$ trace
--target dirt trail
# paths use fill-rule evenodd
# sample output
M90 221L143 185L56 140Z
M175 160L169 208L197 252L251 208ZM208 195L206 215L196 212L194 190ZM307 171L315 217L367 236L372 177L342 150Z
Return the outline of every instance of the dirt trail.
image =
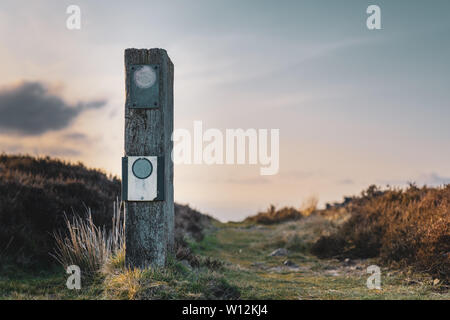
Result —
M391 270L381 267L381 290L367 289L367 279L370 275L367 271L368 266L376 264L376 260L322 260L308 253L308 247L320 234L319 230L323 230L334 226L322 226L330 222L317 218L311 218L304 221L285 223L273 226L253 226L234 224L223 224L205 238L196 248L199 253L211 256L225 261L224 275L229 282L239 287L243 299L450 299L449 293L442 290L429 276L409 272ZM270 254L279 248L287 248L287 253L278 254Z

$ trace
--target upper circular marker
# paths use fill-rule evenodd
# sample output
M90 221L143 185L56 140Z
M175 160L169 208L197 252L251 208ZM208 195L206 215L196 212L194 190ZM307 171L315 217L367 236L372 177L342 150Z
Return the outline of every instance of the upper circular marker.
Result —
M152 173L153 169L153 167L151 163L148 159L144 158L139 158L133 163L132 167L132 171L135 176L140 179L145 179L149 177Z
M156 74L153 68L145 65L140 68L134 72L134 80L137 86L138 87L144 89L148 88L154 85L156 81Z

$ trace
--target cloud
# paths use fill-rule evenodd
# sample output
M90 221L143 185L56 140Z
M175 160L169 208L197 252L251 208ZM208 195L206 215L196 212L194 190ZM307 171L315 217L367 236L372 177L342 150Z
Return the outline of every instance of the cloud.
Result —
M309 179L315 176L317 176L320 174L317 172L308 171L296 170L291 170L287 171L280 171L280 172L279 176L285 179L292 180L304 180Z
M450 184L450 177L445 177L433 172L432 173L420 175L416 181L417 184L422 185L437 186L446 184Z
M269 180L266 178L259 176L255 177L241 178L230 178L226 180L226 183L235 184L264 184L269 183Z
M3 152L13 154L30 154L36 156L43 156L50 155L56 157L78 157L81 155L81 151L74 148L57 146L41 146L37 144L33 147L20 145L6 145L2 144L0 152Z
M62 138L65 139L75 141L84 141L88 140L88 138L86 134L77 132L73 132L75 133L68 133L63 135Z
M16 87L0 90L0 131L12 132L24 135L39 135L48 131L55 130L60 130L68 127L77 116L82 112L86 110L99 108L107 104L104 100L85 102L80 102L75 105L71 105L64 101L60 96L50 93L45 85L40 82L24 82Z
M335 182L338 184L343 185L350 185L355 183L356 182L351 179L342 179Z
M428 186L439 186L447 184L450 184L450 177L442 176L434 172L430 172L432 173L421 174L415 178L409 179L386 180L378 181L382 184L398 186L399 185L406 186L410 183L414 183L419 186L427 185Z

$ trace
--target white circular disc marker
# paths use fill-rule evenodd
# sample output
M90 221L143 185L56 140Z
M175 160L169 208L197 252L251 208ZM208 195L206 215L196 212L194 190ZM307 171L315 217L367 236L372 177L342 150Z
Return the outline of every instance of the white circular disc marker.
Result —
M142 67L134 72L134 80L138 88L144 89L148 88L154 85L156 81L156 74L154 70L149 66L142 66Z

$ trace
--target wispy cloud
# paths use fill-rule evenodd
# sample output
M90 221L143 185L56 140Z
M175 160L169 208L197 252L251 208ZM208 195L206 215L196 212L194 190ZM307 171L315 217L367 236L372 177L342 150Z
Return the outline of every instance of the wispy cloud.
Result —
M351 185L355 183L352 179L340 179L342 180L338 180L337 183L339 185Z
M28 154L36 156L45 156L50 155L54 157L61 157L65 158L69 157L78 157L82 154L81 151L75 148L67 147L63 147L55 145L55 146L48 145L42 146L37 145L34 147L20 144L18 145L11 145L13 144L6 145L2 142L0 147L0 151L3 152L15 154Z
M255 176L257 177L235 178L230 178L225 181L225 183L236 184L240 185L243 184L265 184L269 183L269 180L266 178L259 176Z
M88 140L88 138L86 134L78 132L74 132L72 133L67 133L62 135L61 138L64 139L75 141L84 141Z
M415 182L419 184L424 184L432 186L447 184L450 184L450 177L448 177L442 176L436 173L432 172L432 173L420 175Z
M435 172L429 173L423 173L417 176L412 178L399 179L391 180L383 180L379 181L380 184L385 185L403 186L410 183L414 183L420 186L424 185L431 186L439 186L447 184L450 184L450 177L443 176Z
M4 89L0 91L0 129L5 132L12 132L24 135L38 135L51 130L60 130L69 126L74 119L82 112L86 110L99 108L105 105L106 101L102 100L98 101L80 102L75 105L71 105L63 100L60 96L50 93L47 87L42 82L24 82L19 85L14 87Z

